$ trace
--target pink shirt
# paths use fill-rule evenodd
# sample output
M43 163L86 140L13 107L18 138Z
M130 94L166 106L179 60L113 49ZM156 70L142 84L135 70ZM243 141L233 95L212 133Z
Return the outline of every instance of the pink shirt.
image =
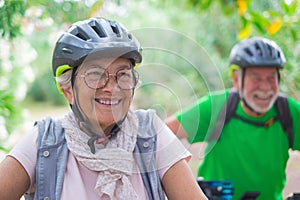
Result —
M67 200L71 199L75 200L92 199L99 199L94 191L95 184L97 179L98 173L90 170L77 161L76 157L71 153L69 153L66 169L61 197L61 200ZM157 150L156 159L160 178L162 178L167 170L174 164L183 158L190 159L191 155L171 131L164 125L162 130L157 134ZM34 191L35 179L35 170L37 150L37 136L38 132L37 127L34 127L33 131L29 132L12 150L8 155L16 158L24 167L30 177L31 183L30 191ZM131 176L130 180L138 196L138 199L148 199L145 187L144 187L142 179L139 173L136 173ZM138 171L138 167L135 163L135 167Z

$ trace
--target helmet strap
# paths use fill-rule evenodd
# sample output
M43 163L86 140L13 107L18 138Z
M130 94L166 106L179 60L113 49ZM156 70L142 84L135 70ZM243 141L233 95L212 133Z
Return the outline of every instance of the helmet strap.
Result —
M74 103L70 105L72 111L73 111L74 115L76 118L81 129L82 128L90 137L90 138L87 143L89 146L92 153L95 154L96 149L95 148L95 142L97 141L102 144L105 145L108 143L109 139L118 133L121 128L122 123L123 123L127 116L127 114L119 121L111 126L109 127L100 134L98 134L90 128L92 127L88 119L84 114L81 109L77 100L76 93L74 85L75 81L75 72L77 68L74 68L71 79L72 87L74 98ZM133 91L134 93L134 88ZM132 97L133 99L133 94Z
M71 84L73 92L74 92L73 88L74 88L75 79L75 75L78 68L78 65L77 67L73 67L72 73L71 76Z
M88 119L85 118L87 117L84 117L80 109L77 104L78 104L76 100L74 98L74 104L70 105L75 117L77 120L80 128L84 130L90 137L90 138L87 142L90 148L92 153L95 154L95 141L101 138L104 138L103 142L102 142L104 145L107 144L107 138L104 133L100 135L95 133L91 128L90 124L88 123Z
M240 94L240 98L246 107L251 111L257 114L258 115L262 115L262 113L256 111L249 105L244 97L244 82L246 70L246 68L244 68L242 69L242 73L241 88L241 92L238 94Z

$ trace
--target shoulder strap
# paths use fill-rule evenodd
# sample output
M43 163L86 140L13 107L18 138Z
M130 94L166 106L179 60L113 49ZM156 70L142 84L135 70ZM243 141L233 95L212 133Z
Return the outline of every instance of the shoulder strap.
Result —
M222 130L225 124L229 121L232 116L234 116L236 108L240 98L238 93L235 89L231 89L229 93L229 95L218 117L216 126L209 139L209 141L214 140L218 140L220 136Z
M134 156L139 168L143 182L147 192L149 200L164 200L165 196L159 175L157 170L155 158L156 153L157 137L155 129L152 125L153 116L154 112L148 112L140 110L135 112L139 122L139 127L136 146L134 150Z
M36 186L35 199L52 199L59 200L61 194L64 176L68 155L68 150L66 142L64 135L64 129L63 129L60 121L54 121L49 117L41 121L36 122L39 131L38 138L37 162L36 165Z
M280 94L277 99L275 103L277 109L279 121L280 121L282 126L288 137L289 143L289 148L292 148L293 146L293 142L294 138L293 135L292 120L288 103L287 97L283 95Z
M209 139L210 140L218 140L220 136L222 130L225 124L233 117L237 118L247 123L249 123L258 126L263 126L267 127L271 125L274 121L279 120L282 126L288 137L289 143L289 148L292 148L294 139L293 136L292 119L290 114L290 110L288 104L287 97L281 94L278 97L275 103L276 108L278 113L276 117L272 118L268 121L264 123L261 123L249 120L235 114L235 111L238 103L240 99L237 91L233 89L231 89L229 95L229 96L218 118L215 130L214 131L211 135Z

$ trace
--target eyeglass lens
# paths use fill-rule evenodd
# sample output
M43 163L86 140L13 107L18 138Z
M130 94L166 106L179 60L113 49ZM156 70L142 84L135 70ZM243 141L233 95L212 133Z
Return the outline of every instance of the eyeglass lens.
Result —
M118 70L115 74L109 74L104 68L98 67L91 67L81 76L84 77L87 86L93 89L104 88L107 83L109 79L110 76L113 76L114 79L120 88L125 90L129 89L133 89L136 86L138 77L137 72L131 69L122 69Z

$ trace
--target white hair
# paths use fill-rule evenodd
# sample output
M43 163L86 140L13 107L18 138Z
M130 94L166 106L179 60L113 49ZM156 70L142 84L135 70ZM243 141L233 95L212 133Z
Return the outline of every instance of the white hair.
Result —
M242 74L242 69L237 69L233 71L235 72L234 73L238 75L240 79Z
M67 71L62 74L58 77L55 77L55 79L59 85L61 89L65 90L71 87L71 80L72 72L73 70L71 69Z

